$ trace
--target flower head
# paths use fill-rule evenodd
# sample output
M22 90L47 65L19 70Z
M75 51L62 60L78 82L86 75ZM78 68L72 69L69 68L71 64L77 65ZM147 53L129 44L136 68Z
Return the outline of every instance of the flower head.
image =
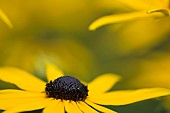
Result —
M88 95L88 91L87 86L86 86L83 84L77 79L73 77L69 76L64 76L60 77L56 79L52 82L51 80L49 84L48 82L46 85L45 91L48 97L52 97L56 99L67 100L71 100L76 102L77 101L84 101Z
M168 95L170 94L170 91L164 88L150 88L135 90L127 90L115 91L107 92L120 78L119 76L112 74L105 74L98 77L86 85L81 82L77 79L73 77L69 76L64 76L63 72L53 65L48 63L47 68L47 75L48 83L45 82L28 73L24 71L19 69L6 67L0 69L0 80L14 84L18 86L21 90L13 89L0 90L0 109L5 110L4 113L19 112L35 110L39 109L43 109L43 113L55 113L53 112L62 113L68 112L71 113L98 113L98 111L106 113L117 113L100 105L124 105L144 100L157 97Z

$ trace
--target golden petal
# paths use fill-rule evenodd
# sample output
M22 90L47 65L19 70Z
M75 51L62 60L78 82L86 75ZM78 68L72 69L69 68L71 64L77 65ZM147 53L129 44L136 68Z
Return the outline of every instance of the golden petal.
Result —
M29 98L25 98L24 100L22 99L20 99L20 101L25 101L25 103L17 104L9 107L4 110L7 110L2 113L13 113L20 112L29 111L41 109L46 107L49 103L53 101L53 99L51 98L43 98L32 101L29 101ZM10 103L6 103L6 105L8 104ZM17 100L18 102L19 100L19 99Z
M98 112L89 106L85 103L80 101L80 102L77 103L78 107L85 113L100 113Z
M117 75L110 73L106 73L108 74L104 74L96 78L96 79L89 83L88 84L89 93L94 92L102 93L107 91L113 87L120 79L121 78ZM106 82L107 80L107 84Z
M44 90L45 84L47 84L43 81L28 73L22 70L15 68L6 67L4 68L0 68L0 80L11 83L16 85L20 88L25 90L32 91L43 92Z
M104 113L118 113L114 111L104 107L91 102L87 100L86 101L87 105L88 104L99 111L103 112Z
M170 90L163 88L146 88L142 89L134 90L129 90L115 91L107 93L100 95L89 95L88 100L94 103L100 104L103 105L124 105L133 103L145 100L159 97L164 96L166 96L170 94Z
M59 77L64 76L64 73L57 67L53 64L47 64L46 67L46 72L48 81L54 80L58 78Z
M64 103L59 99L57 100L52 100L54 101L50 102L49 106L48 104L47 107L45 107L45 110L44 108L43 113L65 113L64 107Z
M74 101L64 101L65 109L68 113L83 113L78 107L75 103Z

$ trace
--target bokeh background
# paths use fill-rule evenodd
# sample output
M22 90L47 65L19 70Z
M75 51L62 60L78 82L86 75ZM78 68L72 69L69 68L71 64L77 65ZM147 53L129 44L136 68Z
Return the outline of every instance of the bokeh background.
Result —
M116 23L101 27L94 31L90 31L88 28L90 24L98 18L106 15L132 12L137 10L124 3L123 3L118 0L35 0L29 0L25 1L21 0L0 0L0 7L8 17L14 26L11 30L1 19L0 22L0 66L14 66L25 70L43 79L45 79L44 69L45 71L45 62L51 62L59 66L67 75L71 75L88 82L103 73L111 72L119 75L123 78L116 86L113 90L118 89L134 89L146 87L163 87L170 88L170 17L168 16L159 17L139 18ZM170 113L170 97L148 100L124 106L110 106L108 107L122 113ZM0 89L11 88L17 88L14 86L1 81L0 82ZM34 111L30 113L38 113L41 111ZM139 7L140 7L140 4L135 4Z

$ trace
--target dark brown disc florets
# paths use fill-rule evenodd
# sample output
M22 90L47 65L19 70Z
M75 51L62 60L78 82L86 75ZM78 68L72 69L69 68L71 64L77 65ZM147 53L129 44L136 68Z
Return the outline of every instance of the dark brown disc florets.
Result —
M45 91L47 96L50 97L57 99L66 100L80 101L84 101L88 95L88 91L87 86L86 86L83 84L77 79L73 77L69 76L63 76L58 78L53 81L51 81L48 83L46 85Z

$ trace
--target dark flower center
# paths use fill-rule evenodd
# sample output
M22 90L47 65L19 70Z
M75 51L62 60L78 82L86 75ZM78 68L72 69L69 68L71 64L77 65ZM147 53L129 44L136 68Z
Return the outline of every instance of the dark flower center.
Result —
M63 76L58 78L53 81L51 81L48 83L46 85L45 91L47 96L50 97L57 99L66 100L80 101L84 101L88 95L88 91L87 86L86 86L83 84L77 79L73 77L69 76Z

